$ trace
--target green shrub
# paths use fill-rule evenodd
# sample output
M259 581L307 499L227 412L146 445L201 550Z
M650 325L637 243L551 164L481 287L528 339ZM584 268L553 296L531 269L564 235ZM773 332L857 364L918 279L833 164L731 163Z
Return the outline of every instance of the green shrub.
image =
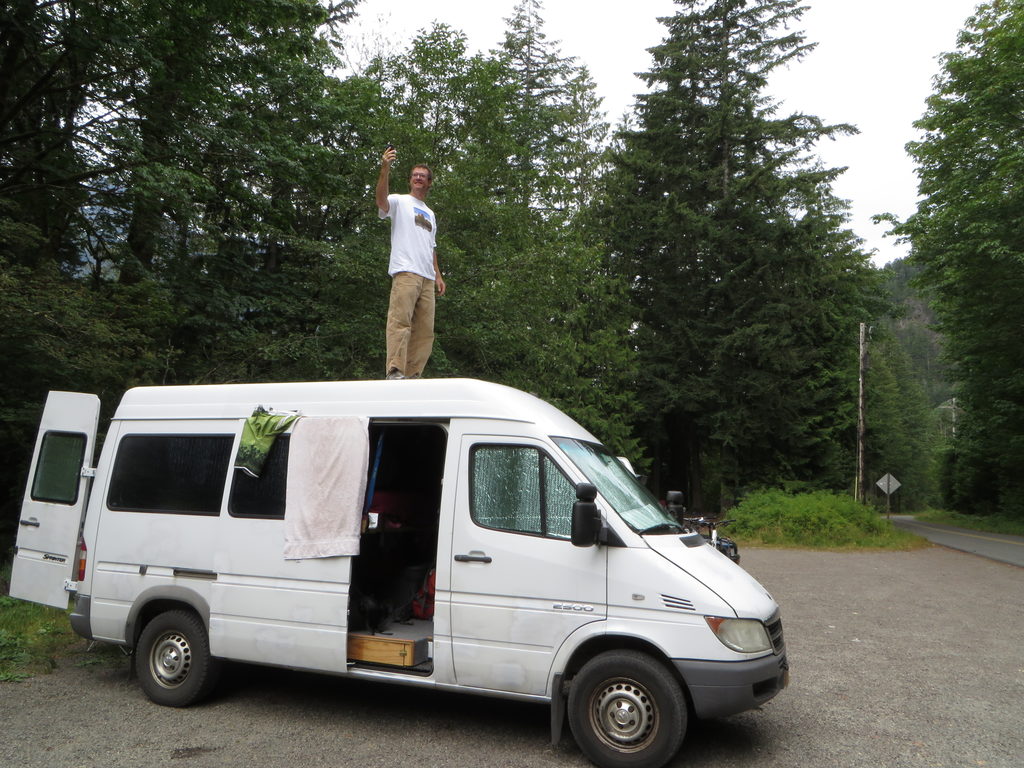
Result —
M895 529L887 519L872 508L857 502L849 496L822 491L792 494L772 489L749 494L727 516L735 521L727 528L727 534L741 543L770 546L790 546L831 549L868 548L908 549L921 544L923 540L911 534Z

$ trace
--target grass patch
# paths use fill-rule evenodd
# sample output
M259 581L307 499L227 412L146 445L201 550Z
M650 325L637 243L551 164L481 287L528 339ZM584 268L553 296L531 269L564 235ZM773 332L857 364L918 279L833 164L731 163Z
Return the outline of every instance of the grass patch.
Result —
M52 671L59 657L65 654L78 638L71 629L66 612L5 596L0 596L0 682L22 680L36 673Z
M950 525L973 530L1013 535L1024 536L1024 520L996 515L969 515L941 510L930 509L915 515L915 519L919 521Z
M12 568L10 561L5 559L0 570L0 682L20 681L41 673L48 673L55 669L59 660L71 657L76 666L90 666L122 662L126 653L120 646L104 643L89 643L75 633L70 625L70 609L62 610L13 598L8 595Z
M888 519L873 508L859 503L849 496L822 491L792 494L779 490L764 490L747 495L728 515L734 522L727 528L727 535L744 544L756 546L791 547L837 550L862 549L878 549L908 550L927 545L927 540L894 527Z

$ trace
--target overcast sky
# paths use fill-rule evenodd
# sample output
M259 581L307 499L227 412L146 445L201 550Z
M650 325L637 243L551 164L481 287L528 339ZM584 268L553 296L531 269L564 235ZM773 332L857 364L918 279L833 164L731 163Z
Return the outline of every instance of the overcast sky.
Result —
M939 66L937 56L954 49L958 32L975 9L978 0L806 0L809 7L800 24L809 41L819 45L800 63L779 74L771 89L784 108L816 115L829 122L855 124L861 134L824 143L817 150L827 165L849 167L833 187L838 195L852 202L851 227L875 253L872 260L880 266L906 254L905 248L884 237L884 228L869 221L874 213L893 212L902 218L913 212L918 193L914 168L903 147L916 136L911 123L921 116ZM649 70L650 57L646 50L662 41L666 29L657 18L674 14L676 7L672 0L631 0L602 6L581 0L545 0L542 13L547 40L556 43L562 55L576 57L592 74L609 121L615 124L646 86L633 73ZM348 31L381 34L399 44L436 20L466 33L471 51L490 51L503 40L506 18L511 16L517 0L364 0L359 6L359 19Z

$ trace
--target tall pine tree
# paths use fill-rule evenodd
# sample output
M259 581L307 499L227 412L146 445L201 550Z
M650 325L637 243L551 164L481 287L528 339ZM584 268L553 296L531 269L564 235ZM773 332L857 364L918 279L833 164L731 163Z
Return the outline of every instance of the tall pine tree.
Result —
M771 71L801 58L810 48L800 33L788 31L803 11L796 0L676 0L680 11L666 20L667 38L652 50L654 65L645 78L651 91L638 99L636 123L620 133L608 184L604 220L616 271L631 281L648 446L655 460L654 479L660 490L683 487L697 510L729 505L737 493L754 485L792 480L843 484L843 434L851 428L855 322L866 318L866 296L873 274L856 238L844 226L846 205L833 196L830 185L840 170L822 168L809 153L816 141L853 130L848 126L830 126L807 114L778 115L777 107L764 93Z

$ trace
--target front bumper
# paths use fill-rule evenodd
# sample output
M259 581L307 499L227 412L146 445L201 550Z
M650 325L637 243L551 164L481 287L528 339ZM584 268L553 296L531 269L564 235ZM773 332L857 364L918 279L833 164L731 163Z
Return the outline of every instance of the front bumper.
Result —
M789 675L788 661L784 652L752 660L736 662L719 662L677 659L672 661L688 686L696 715L701 719L725 716L753 709L772 698L788 685Z

